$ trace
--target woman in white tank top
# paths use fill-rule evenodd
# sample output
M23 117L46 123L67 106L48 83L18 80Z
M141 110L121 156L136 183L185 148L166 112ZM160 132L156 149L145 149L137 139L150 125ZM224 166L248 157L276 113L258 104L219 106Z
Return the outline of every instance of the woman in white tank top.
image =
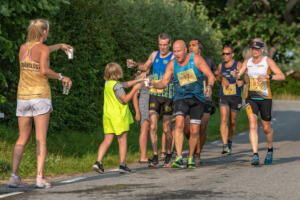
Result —
M271 164L273 155L273 136L274 132L271 126L271 121L272 99L270 85L270 80L285 80L285 76L280 69L272 59L264 55L266 51L265 44L263 40L258 38L252 40L252 58L246 59L243 63L242 68L238 73L234 73L235 79L240 79L240 77L245 71L249 79L249 84L248 93L246 101L248 105L246 109L249 121L249 136L251 145L253 153L252 165L259 165L258 146L258 126L257 121L258 117L258 113L260 113L262 120L262 124L265 135L267 142L268 151L264 163L267 164Z

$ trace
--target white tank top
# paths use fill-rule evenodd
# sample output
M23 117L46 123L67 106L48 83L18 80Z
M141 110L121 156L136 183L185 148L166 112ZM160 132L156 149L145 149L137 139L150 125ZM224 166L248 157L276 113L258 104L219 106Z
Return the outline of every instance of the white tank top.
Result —
M270 68L267 63L267 56L264 56L262 60L257 64L253 63L253 57L252 57L248 60L247 65L248 74L250 81L248 91L248 96L249 98L258 99L272 99L270 87L270 80L268 79L264 80L266 81L259 82L257 78L261 75L269 75L271 72Z

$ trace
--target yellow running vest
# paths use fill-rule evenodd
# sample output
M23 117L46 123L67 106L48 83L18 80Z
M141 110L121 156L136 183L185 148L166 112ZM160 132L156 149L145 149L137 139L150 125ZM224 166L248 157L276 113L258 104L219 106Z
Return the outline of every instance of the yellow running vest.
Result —
M40 72L40 64L32 60L31 55L30 57L32 47L33 47L40 42L36 42L32 43L29 42L26 44L27 48L26 52L24 55L20 60L20 77L18 86L17 99L21 100L40 99L40 98L47 99L51 99L51 92L47 77Z
M128 104L124 104L120 103L115 94L113 89L117 81L111 80L105 82L104 97L103 118L103 124L104 132L105 134L112 133L119 135L126 131L129 131L130 125L134 122L133 119L132 115L129 109Z

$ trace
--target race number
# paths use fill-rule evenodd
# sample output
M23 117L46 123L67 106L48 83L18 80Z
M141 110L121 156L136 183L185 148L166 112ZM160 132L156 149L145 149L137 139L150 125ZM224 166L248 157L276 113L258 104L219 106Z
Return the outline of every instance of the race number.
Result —
M265 82L263 81L259 81L258 78L250 77L249 76L250 82L250 86L249 90L252 91L265 91Z
M188 69L190 70L179 72L178 71L177 75L179 82L180 86L182 86L190 84L197 81L197 78L195 74L193 69Z
M236 84L235 83L233 84L229 84L229 86L227 88L223 86L223 91L224 95L236 95Z

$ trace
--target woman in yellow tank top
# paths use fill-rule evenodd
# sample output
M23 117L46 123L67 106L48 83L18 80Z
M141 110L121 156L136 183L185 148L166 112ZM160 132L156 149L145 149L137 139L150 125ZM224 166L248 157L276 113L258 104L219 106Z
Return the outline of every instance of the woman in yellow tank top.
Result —
M67 77L50 69L49 64L49 53L61 49L67 52L71 47L70 45L63 44L59 44L48 46L42 43L47 40L49 29L49 21L41 19L31 20L28 30L27 42L22 45L19 52L20 68L20 76L17 95L17 109L16 114L18 118L19 134L14 150L13 157L13 164L12 174L7 185L10 187L21 187L21 181L18 172L19 166L21 161L25 146L30 138L32 126L32 119L34 119L37 145L37 170L36 187L41 188L47 188L51 186L51 184L47 182L43 175L45 158L46 158L46 140L50 114L52 110L51 95L50 87L48 82L48 78L61 80L63 84L67 84L70 88L73 82Z

